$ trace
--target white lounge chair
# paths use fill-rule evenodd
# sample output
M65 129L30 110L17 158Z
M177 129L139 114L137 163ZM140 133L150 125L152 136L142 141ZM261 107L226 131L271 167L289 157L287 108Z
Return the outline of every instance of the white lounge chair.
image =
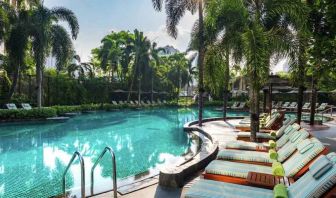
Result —
M282 109L283 107L284 109L289 107L290 103L291 102L286 102L282 105Z
M16 110L17 108L17 106L13 103L9 103L5 105L7 109L12 110Z
M318 111L322 111L326 109L328 107L328 103L323 103L317 108L315 109Z
M118 105L116 101L112 101L113 106L114 105Z
M26 110L31 110L32 108L30 104L26 103L21 103L21 107Z

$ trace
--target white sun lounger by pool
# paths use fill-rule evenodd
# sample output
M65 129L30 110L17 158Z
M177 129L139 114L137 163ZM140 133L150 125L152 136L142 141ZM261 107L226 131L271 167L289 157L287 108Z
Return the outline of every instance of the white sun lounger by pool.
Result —
M31 110L32 108L30 104L26 103L21 103L21 107L26 110Z
M114 105L118 105L116 101L112 101L113 106Z
M5 105L7 109L12 110L16 110L17 108L17 106L13 103L9 103Z

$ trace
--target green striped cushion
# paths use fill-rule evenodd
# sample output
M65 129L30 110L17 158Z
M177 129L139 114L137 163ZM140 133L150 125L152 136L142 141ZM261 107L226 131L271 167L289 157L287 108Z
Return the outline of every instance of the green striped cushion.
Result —
M257 138L271 139L275 140L276 138L272 136L268 133L259 133L258 131L257 136ZM237 135L239 137L249 137L251 136L251 132L238 132Z
M184 197L187 198L238 198L236 197L243 198L273 198L273 191L268 189L257 188L248 186L243 186L241 185L222 182L215 181L211 180L203 180L203 179L199 181L192 185L190 189L188 189Z
M217 158L223 160L239 160L246 161L259 162L272 163L272 161L269 157L268 153L264 152L250 151L236 150L232 150L224 149L218 153Z
M251 164L240 163L227 161L218 160L214 160L206 167L205 172L211 174L215 174L229 176L243 178L247 178L248 172L252 172L251 171L263 173L272 174L272 168L268 166L257 165Z
M302 145L301 144L301 142L307 138L308 138L309 134L307 131L303 131L299 130L301 131L295 131L289 139L289 141L281 148L277 151L278 153L278 161L281 162L285 161L288 157L294 153L297 149L298 144Z
M296 130L290 125L290 127L289 125L286 131L286 133L285 133L276 141L277 145L277 147L282 147L288 142L289 138Z
M312 175L310 171L309 171L305 174L298 180L292 185L288 188L288 193L289 197L298 198L304 197L307 198L323 197L321 196L330 190L330 189L336 185L336 167L335 163L331 169L330 169L320 177L316 180Z
M283 164L284 169L287 177L292 177L297 173L307 164L313 159L320 153L324 150L325 147L323 145L320 141L315 138L310 138L311 142L314 143L314 147L313 147L306 152L302 154L300 152L296 152L286 161Z
M263 147L265 145L258 143L242 141L231 141L226 144L226 148L231 149L237 149L252 150L256 150L258 146L259 147Z

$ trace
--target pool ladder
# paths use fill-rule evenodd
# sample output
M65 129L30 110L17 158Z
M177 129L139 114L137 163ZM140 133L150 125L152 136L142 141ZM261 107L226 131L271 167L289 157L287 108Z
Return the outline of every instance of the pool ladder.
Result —
M116 161L114 152L111 147L105 147L103 151L95 162L91 169L91 196L94 195L94 171L96 167L99 163L105 154L108 152L110 153L113 167L112 168L113 189L114 193L114 198L117 198L117 180L116 165ZM77 156L78 158L80 163L81 171L81 197L83 198L87 197L85 195L85 167L84 160L80 152L76 151L73 155L64 172L62 178L62 186L63 194L64 198L66 197L66 180L65 182L66 175L71 166L76 158Z

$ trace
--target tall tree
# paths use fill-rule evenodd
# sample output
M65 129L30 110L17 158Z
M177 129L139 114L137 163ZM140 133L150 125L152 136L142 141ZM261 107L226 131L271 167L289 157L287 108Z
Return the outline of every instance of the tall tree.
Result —
M160 57L159 55L160 51L163 51L163 48L157 48L157 43L153 42L150 48L150 56L151 62L150 60L151 66L150 70L151 76L151 102L153 102L154 81L154 77L156 68L160 65Z
M261 86L265 83L269 73L270 57L275 54L287 54L292 43L293 34L290 28L291 24L300 23L303 19L301 15L303 11L298 1L289 1L283 0L279 1L271 0L251 0L247 1L233 0L223 1L217 0L213 0L209 2L209 4L214 12L208 12L209 15L213 15L211 18L221 19L222 23L227 27L234 26L233 24L237 22L232 15L233 13L240 20L241 26L235 32L240 32L241 36L243 53L246 61L246 66L250 84L249 86L250 100L251 130L251 140L256 142L256 132L259 131L259 93ZM230 10L225 8L230 5Z
M162 11L163 4L165 4L165 8L167 15L167 29L169 34L175 38L176 38L178 33L177 26L180 20L184 15L186 11L190 11L193 14L198 10L199 32L198 36L199 40L198 59L198 70L199 72L198 81L199 101L198 99L199 111L199 115L198 122L199 126L202 126L203 112L203 103L204 83L203 85L204 67L205 46L204 43L204 19L203 19L205 0L178 0L180 1L172 0L152 0L154 9L158 11Z
M43 70L47 55L51 55L56 58L56 64L60 66L66 64L70 57L72 59L73 51L71 38L75 39L76 39L79 31L79 25L76 17L72 11L65 8L59 7L50 9L40 5L32 10L32 29L31 31L32 47L35 63L36 61L36 72L37 94L37 106L40 107L42 106L42 86ZM63 26L59 25L60 20L68 23L71 32L71 37L66 30Z

